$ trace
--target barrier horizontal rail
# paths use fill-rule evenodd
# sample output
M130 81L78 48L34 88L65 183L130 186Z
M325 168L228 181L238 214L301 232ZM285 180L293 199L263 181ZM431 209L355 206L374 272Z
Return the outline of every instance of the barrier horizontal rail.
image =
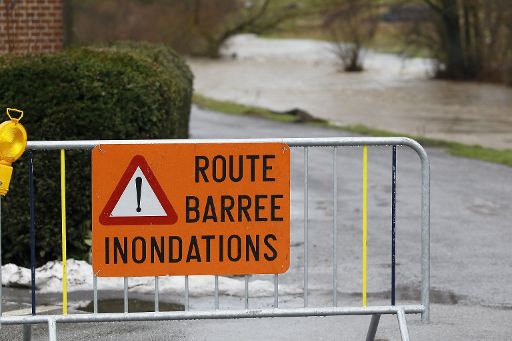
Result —
M138 313L111 313L89 314L47 315L25 316L7 316L2 318L2 324L8 325L19 324L41 324L46 323L51 319L58 323L77 323L100 322L133 321L153 321L176 320L219 319L257 318L278 317L332 316L351 315L392 314L396 314L398 310L402 310L408 314L419 314L425 311L423 305L406 305L404 306L376 306L364 307L334 307L312 308L289 308L267 309L229 310L199 311L150 312Z
M328 137L326 138L252 138L246 139L158 139L136 140L92 140L70 141L29 141L27 145L27 149L34 150L55 150L59 149L72 150L77 150L91 149L98 145L105 144L196 144L219 143L285 143L292 147L312 147L353 146L359 146L368 145L379 146L402 145L411 147L420 155L427 156L422 146L415 140L405 137L388 137L384 138L376 137Z
M284 143L291 147L304 147L305 202L304 213L305 220L304 231L305 241L304 308L283 309L278 307L278 275L274 275L274 309L248 309L248 277L245 278L245 310L219 310L218 295L218 276L215 276L215 310L207 311L189 311L188 276L185 276L185 312L158 312L159 292L158 277L155 277L155 312L145 313L128 313L127 277L125 279L124 300L125 306L123 314L97 313L97 281L95 275L93 279L94 295L94 314L22 316L1 317L1 324L33 324L48 323L50 340L56 340L56 323L171 320L190 319L218 319L241 318L320 316L351 315L373 315L369 330L367 340L373 340L381 314L397 314L402 340L408 340L407 328L404 314L421 314L423 321L429 321L430 315L430 166L427 154L419 143L407 137L391 137L387 138L371 137L328 137L326 138L280 138L248 139L203 139L199 140L181 139L125 140L48 141L28 141L27 150L89 150L99 145L114 144L193 144L224 143ZM421 159L421 305L396 306L336 307L336 261L333 257L333 307L308 308L307 240L308 208L307 204L308 178L308 147L334 147L333 160L333 186L337 191L336 168L336 148L344 146L406 146L414 150ZM333 210L333 232L336 236L336 209ZM333 205L337 206L337 195L333 196ZM333 254L336 255L336 248L333 244Z

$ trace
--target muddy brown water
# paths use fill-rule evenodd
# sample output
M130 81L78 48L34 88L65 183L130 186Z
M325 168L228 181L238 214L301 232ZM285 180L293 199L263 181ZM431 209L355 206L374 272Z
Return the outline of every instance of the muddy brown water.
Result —
M405 59L394 55L368 52L365 59L366 71L361 73L343 73L326 42L286 39L266 39L248 35L236 36L229 42L224 51L225 58L217 61L193 59L189 61L195 76L195 89L198 93L218 99L227 100L283 111L298 108L305 110L317 117L329 120L338 125L362 124L373 128L387 130L405 134L412 134L498 148L512 148L512 88L491 84L436 81L430 79L432 61L424 59Z

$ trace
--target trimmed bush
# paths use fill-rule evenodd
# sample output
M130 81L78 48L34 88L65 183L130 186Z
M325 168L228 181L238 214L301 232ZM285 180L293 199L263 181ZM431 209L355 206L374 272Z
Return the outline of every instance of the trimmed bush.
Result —
M19 57L5 57L0 60L0 110L8 106L23 109L26 115L21 121L26 127L30 140L140 139L155 138L187 138L192 91L192 75L185 62L172 51L162 46L123 43L109 47L73 49L50 55ZM61 221L60 214L60 157L58 151L35 151L34 156L35 190L36 194L36 220L37 260L39 265L51 260L60 258ZM68 257L83 258L88 254L91 225L91 194L90 151L70 151L66 153ZM2 202L2 250L4 263L11 262L25 266L29 264L28 152L14 164L14 171L9 193Z

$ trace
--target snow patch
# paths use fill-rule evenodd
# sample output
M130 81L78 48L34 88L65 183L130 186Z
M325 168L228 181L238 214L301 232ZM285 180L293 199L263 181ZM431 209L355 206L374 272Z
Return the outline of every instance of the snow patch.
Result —
M30 270L10 263L6 265L2 266L2 285L9 287L30 287L30 279L31 277Z
M92 266L84 261L69 259L67 263L67 283L68 291L89 291L93 289ZM36 288L38 292L44 293L62 292L62 263L58 261L51 261L36 269ZM2 265L2 285L10 287L30 287L31 275L29 269L12 264ZM197 276L189 276L189 296L198 296L214 294L214 276L199 275ZM219 276L219 293L223 295L238 296L245 296L245 279ZM184 276L164 276L159 278L159 289L161 294L173 294L180 295L184 294ZM265 297L274 295L274 283L270 281L257 279L249 282L249 293L251 297ZM154 277L129 277L129 291L137 293L154 293ZM123 290L124 285L123 278L105 277L98 277L97 284L99 290ZM293 295L302 293L302 289L294 286L279 284L279 295Z

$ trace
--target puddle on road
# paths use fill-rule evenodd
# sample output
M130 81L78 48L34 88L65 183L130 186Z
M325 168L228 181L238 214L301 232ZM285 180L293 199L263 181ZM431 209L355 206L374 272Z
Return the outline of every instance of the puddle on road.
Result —
M120 313L124 312L124 299L106 299L104 300L98 300L98 313ZM129 312L154 312L154 301L147 301L135 299L129 299L128 307ZM159 311L184 311L184 305L176 303L159 302ZM78 308L79 310L92 313L94 310L93 302L91 301L86 306Z
M430 294L430 302L436 304L440 304L453 305L458 304L462 297L450 291L445 290L433 289L431 287ZM406 286L400 286L396 288L396 299L403 301L417 301L421 300L421 293L419 289ZM388 289L388 291L374 292L368 292L368 298L384 299L388 299L391 297L391 293ZM352 293L351 296L360 297L361 293Z

